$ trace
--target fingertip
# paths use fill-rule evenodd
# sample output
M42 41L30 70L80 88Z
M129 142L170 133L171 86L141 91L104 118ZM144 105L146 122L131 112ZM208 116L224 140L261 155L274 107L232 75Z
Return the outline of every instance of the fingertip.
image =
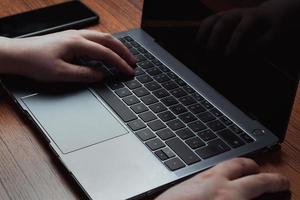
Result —
M281 174L277 174L278 184L279 182L279 188L283 191L288 190L290 187L290 183L289 179L285 176Z
M130 65L135 66L137 62L136 58L131 54L130 53L129 63Z
M134 76L135 74L135 72L133 68L129 66L128 75L130 76Z

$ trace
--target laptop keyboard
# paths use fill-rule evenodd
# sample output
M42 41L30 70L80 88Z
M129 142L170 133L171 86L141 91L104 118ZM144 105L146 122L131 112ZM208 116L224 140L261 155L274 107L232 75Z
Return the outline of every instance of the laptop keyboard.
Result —
M138 62L135 71L135 76L132 80L114 81L109 81L106 85L99 88L95 88L96 93L111 107L145 145L172 171L177 170L230 150L244 145L253 142L253 138L249 136L185 82L154 56L132 38L130 36L126 36L119 39L130 51L136 58ZM108 74L115 75L118 73L114 68L106 65Z

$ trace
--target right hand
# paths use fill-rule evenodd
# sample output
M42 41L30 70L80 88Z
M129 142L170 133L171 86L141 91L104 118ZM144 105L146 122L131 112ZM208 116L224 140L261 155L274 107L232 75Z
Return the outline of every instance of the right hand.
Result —
M41 36L21 39L16 39L0 38L0 56L1 60L0 73L15 74L25 76L36 80L48 82L50 81L61 82L93 82L102 80L104 76L99 69L92 68L78 65L71 63L76 57L89 57L93 59L100 60L117 68L126 75L132 76L135 73L132 67L135 63L135 58L124 45L110 34L86 30L70 30L62 32Z
M221 163L212 168L197 175L167 190L159 196L158 196L156 200L249 200L260 196L265 193L270 193L284 191L289 189L289 182L287 178L279 174L267 173L259 173L259 167L253 160L244 158L236 158Z

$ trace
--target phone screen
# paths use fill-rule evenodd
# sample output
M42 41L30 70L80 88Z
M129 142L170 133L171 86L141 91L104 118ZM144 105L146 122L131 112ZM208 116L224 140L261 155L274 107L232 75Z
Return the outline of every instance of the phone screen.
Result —
M11 16L5 17L0 19L0 35L3 36L12 38L17 37L26 37L36 35L40 35L72 28L81 28L84 26L90 25L98 22L99 18L96 14L87 7L78 1L72 1L63 3L27 12Z

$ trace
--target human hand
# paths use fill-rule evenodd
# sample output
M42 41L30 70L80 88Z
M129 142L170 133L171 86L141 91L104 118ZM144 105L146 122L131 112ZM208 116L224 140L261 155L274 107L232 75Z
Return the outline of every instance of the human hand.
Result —
M102 80L104 78L104 74L99 70L89 67L76 65L71 63L76 57L89 57L93 59L100 60L117 68L126 75L133 75L134 72L131 66L135 64L135 59L126 47L118 40L109 34L86 30L71 30L42 36L20 39L15 39L1 38L0 43L3 47L0 47L0 56L2 63L0 70L1 73L13 74L25 76L39 81L72 82L93 82Z
M220 54L231 55L237 53L241 50L259 53L259 52L263 52L267 49L276 48L276 44L281 40L285 40L290 39L291 36L296 35L295 32L299 32L300 28L299 22L300 18L300 0L269 0L257 7L236 9L231 10L218 13L203 20L199 28L197 40L201 47L209 54Z
M289 182L287 178L279 174L267 173L259 173L259 167L253 160L244 158L237 158L223 162L208 170L198 174L191 178L169 189L156 198L156 200L250 200L263 194L288 190L289 186Z

